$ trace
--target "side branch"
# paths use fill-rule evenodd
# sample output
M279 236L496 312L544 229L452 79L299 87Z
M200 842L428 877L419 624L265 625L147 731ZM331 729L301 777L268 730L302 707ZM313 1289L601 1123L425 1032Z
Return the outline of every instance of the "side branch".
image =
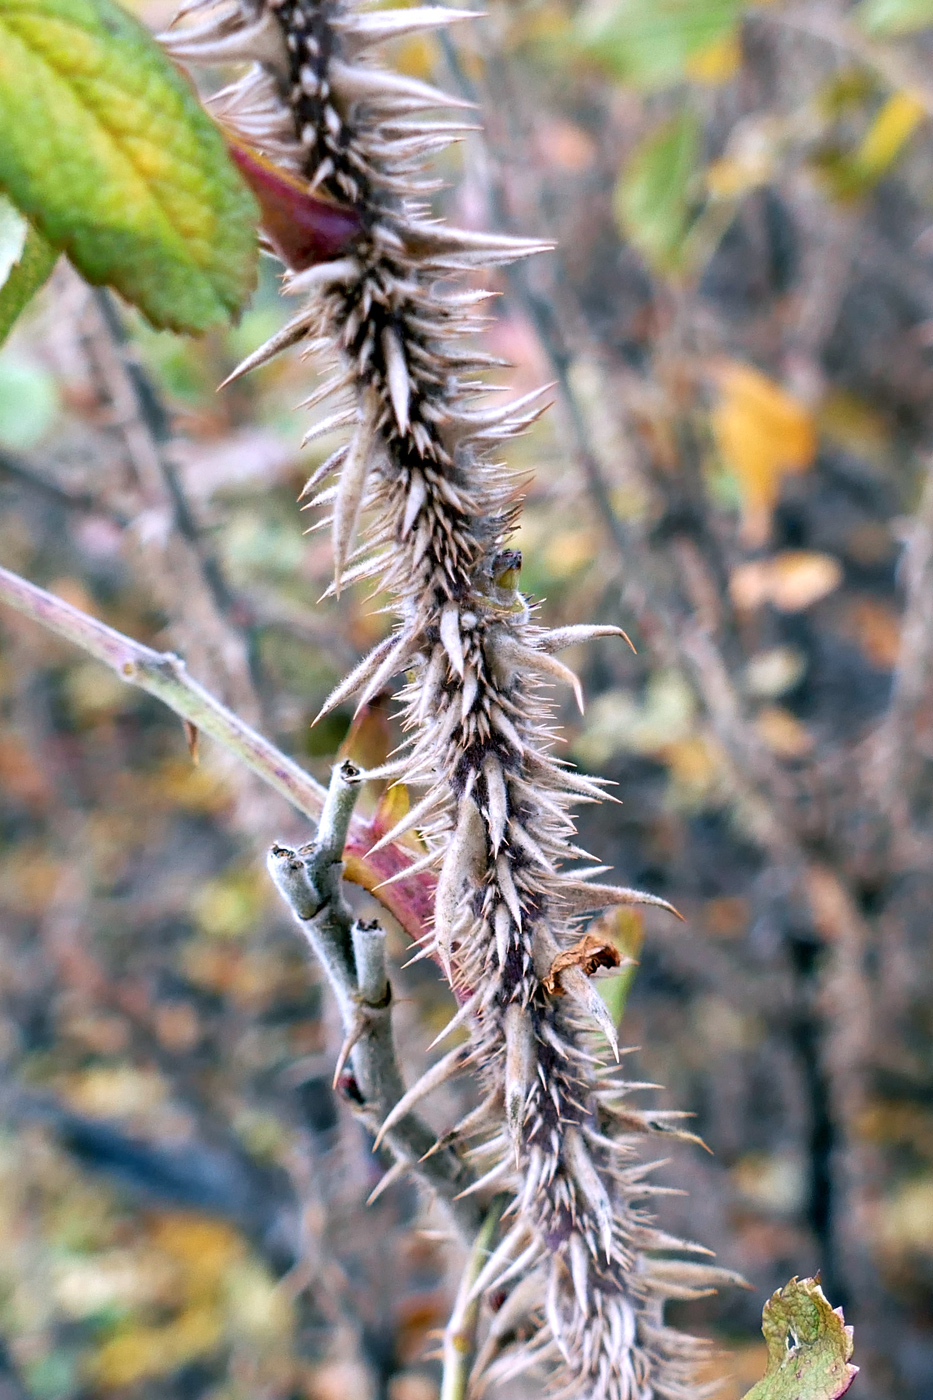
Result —
M353 807L364 773L347 760L335 767L315 842L296 850L274 845L268 859L270 874L328 977L340 1011L345 1037L334 1078L374 1136L405 1093L391 1031L391 990L386 971L385 935L377 923L356 921L342 893L343 855ZM471 1243L482 1225L483 1214L474 1196L461 1196L474 1181L473 1175L450 1146L439 1147L434 1132L411 1111L394 1121L383 1137L398 1162L412 1169L447 1205L462 1235Z

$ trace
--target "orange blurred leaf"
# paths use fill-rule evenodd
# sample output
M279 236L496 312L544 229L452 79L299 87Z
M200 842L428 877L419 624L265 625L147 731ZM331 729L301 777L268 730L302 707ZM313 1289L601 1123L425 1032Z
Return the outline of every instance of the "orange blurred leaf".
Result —
M817 448L817 434L814 419L809 409L775 382L748 364L724 361L715 373L721 397L711 416L711 425L719 453L738 481L742 497L742 534L746 545L763 545L769 533L771 516L785 475L805 471L813 462Z

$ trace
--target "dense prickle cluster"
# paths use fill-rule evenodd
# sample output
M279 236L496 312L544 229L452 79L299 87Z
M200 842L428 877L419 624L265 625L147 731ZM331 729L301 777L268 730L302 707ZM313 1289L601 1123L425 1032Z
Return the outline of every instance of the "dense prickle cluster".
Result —
M541 412L539 393L499 406L476 375L495 362L470 346L483 294L457 287L457 274L527 256L541 245L452 229L432 219L421 164L462 129L423 114L454 103L430 87L377 66L372 50L389 39L468 17L464 13L431 8L367 11L316 0L199 0L195 22L164 37L170 52L188 62L254 61L248 73L214 100L223 121L285 169L301 174L316 195L354 206L360 230L336 258L287 274L284 289L307 299L288 326L240 367L243 372L298 341L337 368L308 403L335 403L307 437L346 427L349 439L307 483L308 505L330 507L336 586L375 576L397 601L397 626L329 697L326 709L356 694L366 701L404 670L408 748L383 774L425 793L384 841L417 827L427 845L424 863L438 870L434 928L424 952L439 958L463 1004L454 1021L471 1026L470 1051L454 1050L408 1094L393 1118L470 1059L483 1081L483 1103L453 1131L484 1169L478 1187L513 1192L506 1233L477 1280L477 1291L509 1289L476 1366L499 1382L543 1362L574 1395L600 1400L692 1399L699 1344L663 1325L665 1300L696 1296L726 1276L707 1265L660 1257L696 1249L656 1231L641 1204L656 1191L635 1151L644 1135L677 1132L666 1115L628 1107L629 1086L592 1051L595 1020L619 1057L613 1027L581 961L562 956L580 939L582 917L614 904L663 901L595 882L574 842L570 805L603 797L601 785L574 773L551 754L549 684L579 684L555 655L561 648L617 628L579 626L548 632L534 623L517 583L521 557L508 546L518 508L515 484L494 454ZM361 515L367 522L363 544L354 544Z

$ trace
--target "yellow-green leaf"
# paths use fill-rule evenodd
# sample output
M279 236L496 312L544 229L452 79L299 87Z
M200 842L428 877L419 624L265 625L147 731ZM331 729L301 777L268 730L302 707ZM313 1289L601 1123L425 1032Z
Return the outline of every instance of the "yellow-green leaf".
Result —
M155 326L197 332L238 312L252 287L255 275L257 210L230 160L220 133L206 115L188 82L171 64L145 29L110 0L0 0L0 185L53 248L64 250L89 282L110 285L139 307Z
M676 272L683 264L686 238L691 222L691 189L696 172L700 136L697 118L686 110L650 134L635 152L617 184L614 196L614 211L621 231L655 267L664 272Z
M50 275L58 254L36 231L5 197L0 194L0 345L4 341L22 311Z
M601 4L584 11L577 27L584 50L619 78L648 91L675 81L684 75L690 59L732 34L743 7L743 0L618 0L609 8Z
M878 37L894 37L908 34L933 25L933 0L863 0L855 9L854 17L862 29L870 35Z
M765 1377L747 1393L744 1400L838 1400L850 1386L858 1368L849 1363L853 1349L852 1328L845 1325L841 1309L833 1309L823 1293L818 1281L810 1278L799 1281L795 1278L771 1296L763 1311L762 1330L767 1345L768 1359Z

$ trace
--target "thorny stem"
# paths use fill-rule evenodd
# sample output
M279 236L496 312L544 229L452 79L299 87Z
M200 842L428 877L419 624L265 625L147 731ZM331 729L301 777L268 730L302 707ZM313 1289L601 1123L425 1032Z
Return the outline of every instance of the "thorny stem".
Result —
M476 1339L481 1297L473 1296L474 1285L490 1253L502 1215L508 1203L508 1197L500 1194L493 1201L473 1245L464 1268L454 1305L444 1334L442 1383L439 1400L467 1400L470 1374L476 1350Z
M346 1040L340 1059L348 1058L351 1074L340 1074L339 1085L368 1128L375 1133L405 1092L393 1042L391 1023L391 990L386 973L384 935L377 924L357 922L342 893L342 858L353 810L365 774L347 760L335 766L315 842L296 850L274 844L267 860L273 880L326 973L339 1007ZM471 1242L483 1222L477 1199L459 1195L475 1178L451 1147L437 1148L436 1136L422 1120L409 1111L384 1136L396 1159L406 1164L445 1202L462 1235Z

